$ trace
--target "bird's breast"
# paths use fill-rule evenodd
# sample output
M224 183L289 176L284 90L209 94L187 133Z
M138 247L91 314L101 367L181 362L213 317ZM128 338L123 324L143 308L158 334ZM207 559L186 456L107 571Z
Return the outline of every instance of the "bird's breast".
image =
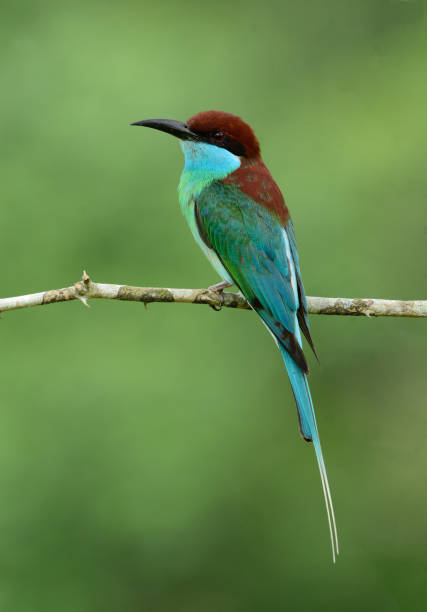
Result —
M196 216L196 205L194 200L190 199L183 209L183 212L194 238L196 242L202 250L213 267L222 279L234 285L234 283L215 251L211 248L203 238L200 231Z

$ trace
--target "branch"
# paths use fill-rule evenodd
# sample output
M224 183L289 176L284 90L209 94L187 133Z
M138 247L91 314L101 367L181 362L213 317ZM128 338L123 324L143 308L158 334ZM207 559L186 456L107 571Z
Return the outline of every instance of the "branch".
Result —
M107 299L113 299L142 302L146 304L153 302L176 302L202 304L206 304L216 309L222 306L231 308L250 309L249 305L240 293L224 292L222 305L220 296L217 292L205 289L178 289L143 287L98 283L93 282L84 271L82 280L69 287L15 297L0 299L0 312L33 306L50 304L78 299L88 307L88 298ZM407 301L372 299L307 297L309 314L368 316L427 317L427 300Z

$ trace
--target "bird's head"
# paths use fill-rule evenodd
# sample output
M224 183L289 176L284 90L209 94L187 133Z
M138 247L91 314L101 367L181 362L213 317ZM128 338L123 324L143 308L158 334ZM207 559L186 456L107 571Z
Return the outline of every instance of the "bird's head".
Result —
M150 127L174 135L183 142L208 145L226 150L234 156L249 159L258 157L260 153L259 143L251 127L238 116L225 112L212 110L201 112L193 116L186 122L167 119L149 119L136 122L131 125Z

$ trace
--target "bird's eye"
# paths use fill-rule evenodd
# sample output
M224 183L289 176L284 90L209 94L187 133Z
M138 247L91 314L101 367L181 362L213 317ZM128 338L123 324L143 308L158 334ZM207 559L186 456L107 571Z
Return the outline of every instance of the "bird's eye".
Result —
M220 142L224 139L224 133L221 131L219 131L213 134L215 135L213 136L215 141Z

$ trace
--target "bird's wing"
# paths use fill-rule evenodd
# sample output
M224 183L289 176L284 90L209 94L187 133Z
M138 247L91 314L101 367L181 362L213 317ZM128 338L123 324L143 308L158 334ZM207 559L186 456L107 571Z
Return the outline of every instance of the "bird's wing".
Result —
M196 221L201 237L210 249L214 250L229 274L253 308L258 313L273 335L292 357L296 363L304 372L308 371L307 363L298 339L299 335L297 316L299 305L298 290L292 251L288 235L278 219L272 212L243 193L236 187L218 181L210 184L196 199L195 204Z
M294 264L298 291L298 297L299 305L297 315L300 328L317 359L318 357L311 335L308 314L307 302L304 288L301 277L298 253L296 245L295 235L292 221L290 218L285 229L287 234Z

